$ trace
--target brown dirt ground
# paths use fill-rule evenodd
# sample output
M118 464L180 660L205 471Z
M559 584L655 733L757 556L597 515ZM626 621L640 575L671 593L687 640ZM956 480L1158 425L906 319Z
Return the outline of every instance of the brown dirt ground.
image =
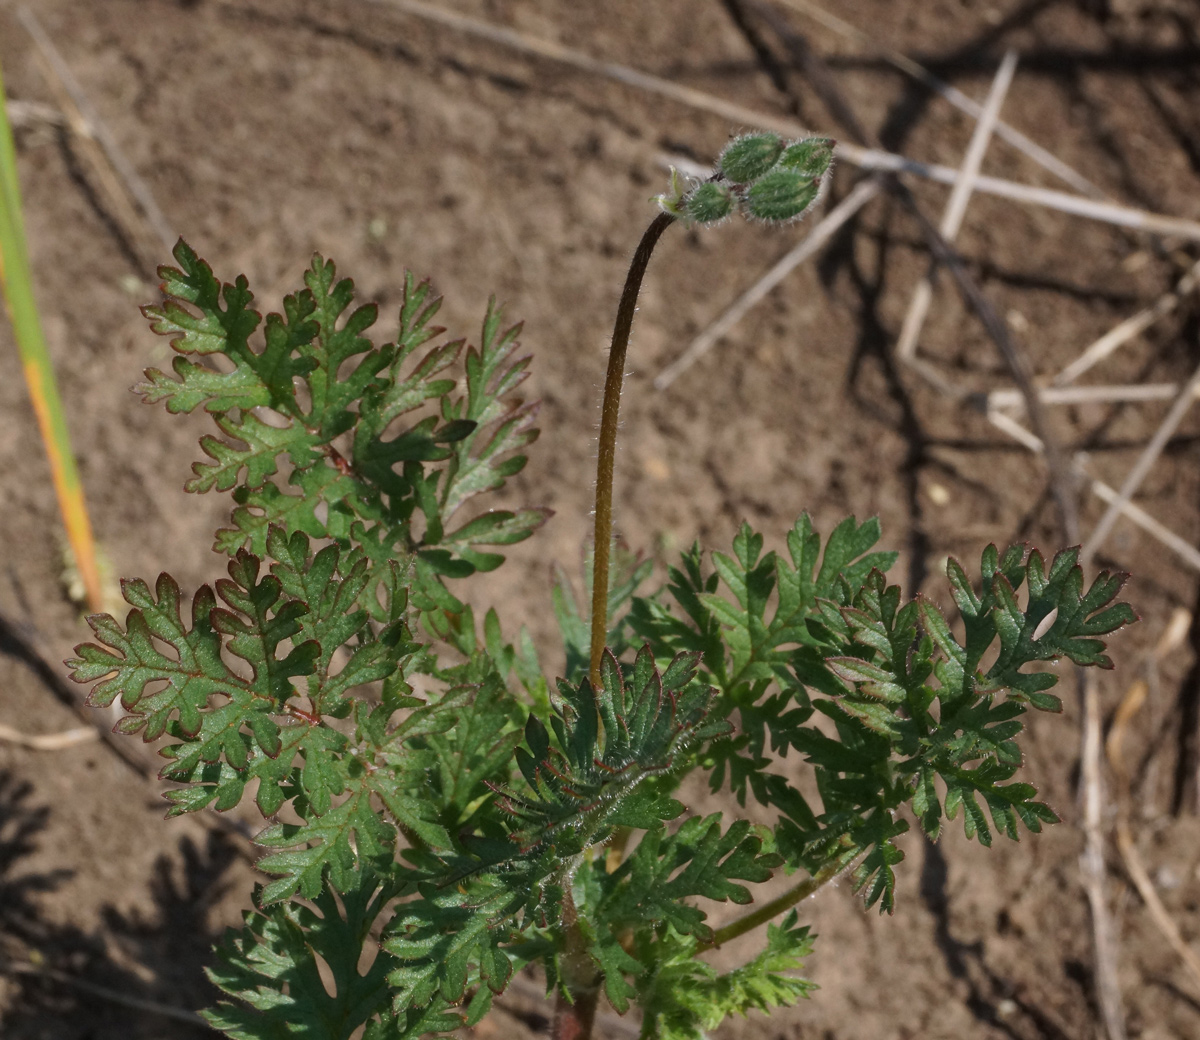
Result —
M711 158L733 130L725 120L427 24L384 5L345 0L39 0L32 5L95 107L174 225L226 279L244 271L271 307L319 249L389 311L406 267L433 275L450 329L474 330L492 291L525 321L544 436L503 498L552 506L557 517L473 596L525 620L547 647L548 560L575 568L586 536L597 403L607 333L625 263L664 178L662 152ZM826 531L844 514L880 515L908 586L947 600L938 564L948 552L973 557L987 540L1059 540L1043 469L970 410L949 404L890 361L889 349L926 256L915 226L898 205L878 200L664 394L649 378L795 241L798 233L734 224L709 233L671 232L652 268L635 334L618 477L618 524L630 543L662 555L695 539L720 548L746 518L776 543L806 508ZM212 999L199 971L211 942L246 906L252 873L229 844L192 819L163 824L157 789L100 742L64 753L0 745L0 1012L6 1038L67 1040L201 1036L203 1032L15 968L36 963L133 996L193 1009ZM845 886L824 893L807 908L820 939L809 968L823 989L802 1007L725 1025L717 1035L837 1040L1093 1038L1098 1030L1086 905L1079 882L1078 707L1032 721L1027 770L1066 821L1045 834L987 852L952 832L936 847L909 839L894 918L865 914ZM151 251L111 206L77 138L33 126L18 135L32 265L95 523L116 574L150 576L169 568L189 590L223 569L207 547L227 503L180 492L206 421L143 406L127 388L168 353L135 310L154 296ZM981 98L1004 46L1023 55L1003 116L1085 173L1115 198L1177 216L1200 217L1200 5L1193 0L842 0L837 11ZM1195 248L977 196L959 246L1041 377L1052 374L1095 337L1166 290L1195 258ZM56 665L87 632L64 594L56 504L7 326L0 329L0 539L6 548L0 580L0 722L33 733L75 726ZM774 113L789 108L718 1L578 4L551 0L458 0L447 6ZM1200 932L1200 826L1179 735L1194 738L1198 661L1188 647L1165 662L1161 683L1130 733L1138 844L1165 903L1187 938ZM848 42L797 17L864 124L909 156L958 164L972 124ZM1131 1037L1200 1037L1200 989L1170 951L1115 860L1109 873ZM1100 559L1135 573L1128 590L1145 623L1114 641L1120 668L1102 681L1110 712L1174 607L1195 605L1197 576L1137 529L1120 523ZM1064 444L1088 448L1097 472L1116 485L1167 408L1060 409L1053 418ZM975 388L1011 385L994 349L953 293L940 286L921 349ZM1178 381L1195 365L1197 313L1191 302L1113 358L1095 381ZM1193 544L1199 536L1197 426L1191 418L1151 474L1138 501ZM0 57L11 98L56 103L10 1L1 0ZM525 1036L539 1024L537 1002L520 996L477 1035ZM1025 158L996 143L986 172L1049 184ZM800 120L841 132L796 74ZM917 196L936 220L945 189L916 183ZM833 192L844 196L856 172L841 168ZM1100 517L1100 503L1084 501L1084 531Z

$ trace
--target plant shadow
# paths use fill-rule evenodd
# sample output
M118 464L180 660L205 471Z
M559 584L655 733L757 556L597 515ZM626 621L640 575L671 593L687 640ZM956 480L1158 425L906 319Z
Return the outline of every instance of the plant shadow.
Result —
M72 876L69 870L34 871L23 869L22 862L37 851L38 836L46 828L50 810L36 803L32 785L0 769L0 1034L7 1040L138 1040L170 1036L175 1040L197 1040L218 1035L189 1013L212 1004L216 993L202 973L218 935L208 922L209 909L225 890L224 878L237 852L218 835L211 834L202 848L186 837L180 842L178 856L159 856L150 885L151 902L145 911L128 914L109 906L102 909L103 926L91 932L54 921L43 912L47 902L62 897L61 887Z

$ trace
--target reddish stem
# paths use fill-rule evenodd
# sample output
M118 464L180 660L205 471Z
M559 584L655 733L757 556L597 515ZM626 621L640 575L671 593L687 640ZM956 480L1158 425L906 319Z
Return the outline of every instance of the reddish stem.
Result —
M658 215L646 229L632 259L620 300L611 344L603 398L596 481L592 610L589 678L594 691L600 689L600 664L607 635L607 616L615 451L621 392L631 328L642 281L654 248L662 234L677 218L665 212Z
M600 992L601 976L588 950L588 942L579 923L577 910L568 878L563 889L562 919L563 943L560 952L560 982L556 999L552 1036L553 1040L590 1040Z
M575 995L575 1003L571 1003L560 990L556 1000L552 1032L552 1040L588 1040L591 1036L598 1003L599 989L593 989L587 992Z

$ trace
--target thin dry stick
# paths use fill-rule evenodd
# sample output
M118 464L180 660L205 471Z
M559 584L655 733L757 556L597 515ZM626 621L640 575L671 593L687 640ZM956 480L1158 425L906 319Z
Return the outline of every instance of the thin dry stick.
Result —
M1024 399L1032 426L1044 448L1052 493L1060 514L1063 531L1069 543L1074 543L1078 536L1078 502L1066 459L1055 437L1037 395L1028 359L1011 337L1006 325L967 271L962 259L930 223L907 189L901 184L899 189L906 199L910 212L920 228L936 261L947 267L958 285L961 294L975 313L999 352Z
M97 142L128 196L135 203L151 229L168 252L174 247L177 237L156 202L149 188L126 158L93 108L87 96L33 13L28 7L20 6L16 12L17 18L35 43L80 117L79 129L82 135Z
M931 251L936 254L938 262L950 268L959 284L972 286L965 293L971 306L977 310L984 300L982 295L971 279L960 257L947 247L933 226L923 224L922 229L931 241ZM942 395L956 401L972 399L986 401L986 395L980 395L946 377L937 367L917 355L908 360L908 366ZM679 155L663 155L659 159L665 168L673 167L685 175L696 178L705 178L711 173L710 169ZM916 212L916 201L899 185L900 200L911 210ZM985 327L990 330L998 324L984 321ZM897 191L897 186L884 181L884 186ZM722 327L721 334L727 334L732 325L731 321L728 327ZM825 219L830 220L836 211L831 211ZM724 314L717 323L724 325ZM802 242L796 249L804 247ZM919 222L924 220L918 215Z
M1172 399L1181 391L1178 383L1152 383L1142 384L1098 385L1039 388L1036 393L1039 400L1044 405L1071 405L1092 403L1129 402L1146 402ZM1013 389L1003 389L986 392L982 397L986 408L1021 409L1026 401L1020 391Z
M976 119L982 117L983 109L976 101L936 76L923 66L897 51L892 50L862 31L808 0L778 0L786 6L807 15L825 27L865 46L963 112ZM1071 167L1009 124L998 120L995 127L995 134L1019 150L1036 163L1082 194L1103 200L1105 193Z
M1200 261L1197 261L1179 281L1173 289L1159 298L1156 302L1123 321L1084 350L1079 357L1060 372L1053 380L1054 386L1062 386L1072 382L1127 342L1175 310L1182 298L1194 289L1200 276Z
M0 741L11 743L34 750L45 751L56 751L99 739L99 733L93 728L78 727L50 734L27 734L4 724L0 724Z
M822 57L770 6L757 0L741 0L747 3L771 26L828 110L846 130L851 140L858 145L879 145L875 136L864 127L838 86L836 78ZM893 173L886 175L885 184L914 216L928 241L930 250L936 258L950 266L965 298L1007 359L1013 355L1011 345L1004 342L1005 332L983 294L967 272L962 261L938 230L925 219L915 198ZM943 395L959 401L969 393L943 375L937 368L918 358L909 358L909 365Z
M0 974L35 976L47 978L83 991L115 1004L150 1013L204 1030L213 1029L199 1014L158 1002L132 997L113 989L99 985L52 968L33 965L6 963L0 967Z
M1107 203L1060 191L1037 187L987 175L980 175L975 186L977 192L989 194L1107 223L1165 236L1176 236L1193 241L1200 240L1200 222L1167 216L1113 203ZM863 148L844 142L837 147L838 157L863 168L916 174L938 183L953 184L957 177L957 170L943 165L922 163L880 150Z
M1084 560L1090 560L1107 536L1121 511L1121 505L1133 496L1191 406L1200 386L1200 366L1198 366L1175 400L1164 419L1121 486L1118 499L1111 504L1084 545L1082 555Z
M69 92L57 75L55 67L44 54L36 53L37 62L48 85L56 96L67 126L73 135L73 140L92 171L111 215L141 264L152 268L158 245L152 243L152 234L90 129L85 118L76 106Z
M741 319L794 269L813 255L856 213L882 189L882 180L872 177L861 182L836 206L814 225L809 235L782 257L720 316L694 339L680 356L662 369L652 382L656 390L665 390L681 374L707 352L738 323Z
M1200 550L1184 539L1167 528L1147 512L1131 502L1125 501L1121 507L1121 513L1177 555L1195 570L1200 571ZM1027 429L1006 413L992 411L987 414L988 421L1033 452L1039 454L1043 452L1043 444L1040 438ZM1082 479L1089 491L1106 503L1117 501L1119 497L1117 490L1091 475L1081 460L1077 458L1071 464L1072 471Z
M959 231L1003 101L1011 84L1017 63L1017 53L1011 49L1006 52L993 80L983 111L968 146L959 176L950 194L939 229L941 235L948 243L953 242ZM896 347L896 355L903 361L908 361L914 354L932 299L932 276L927 273L918 283L903 322Z
M12 128L21 128L40 125L59 127L66 125L66 120L61 111L53 106L38 102L11 99L6 102L7 115Z
M862 124L838 86L836 78L820 55L769 6L755 0L746 0L773 29L828 110L846 129L852 141L859 145L877 145L878 141ZM924 217L912 192L893 174L886 174L885 184L914 216L927 240L932 254L951 268L953 276L968 304L976 314L1007 360L1015 356L1011 344L1006 341L1006 332L990 305L966 270L962 260L936 229ZM910 367L942 394L954 400L960 400L968 396L968 391L947 378L933 365L915 357L908 360ZM1020 365L1016 363L1014 373L1020 383Z
M1105 802L1102 769L1102 727L1100 698L1097 685L1085 668L1076 668L1083 714L1080 792L1083 804L1085 848L1080 858L1081 875L1091 912L1094 952L1095 989L1108 1040L1125 1040L1126 1034L1117 960L1115 932L1105 890L1106 870L1104 847L1104 812Z
M523 53L539 56L592 74L596 74L720 117L733 124L775 131L789 137L807 137L811 131L785 116L764 113L617 63L606 62L553 42L528 36L412 0L362 0L368 3L387 6ZM1124 227L1200 241L1200 222L1167 216L1045 188L1041 188L982 174L975 184L976 191L1007 198ZM841 142L837 148L837 158L865 169L912 174L951 186L958 178L958 170L938 164L924 163L888 152Z
M1177 555L1195 569L1200 571L1200 552L1190 543L1172 531L1147 512L1131 502L1125 501L1121 506L1121 514L1141 528ZM1090 491L1107 504L1117 503L1121 499L1117 490L1097 479L1091 479Z
M1117 800L1118 812L1116 828L1117 845L1129 875L1148 910L1152 921L1183 961L1196 982L1200 984L1200 958L1187 943L1159 897L1138 851L1130 823L1130 777L1123 753L1124 736L1131 721L1147 700L1151 686L1146 678L1139 678L1130 686L1117 709L1105 745L1107 756L1117 781ZM1152 653L1148 655L1145 664L1147 675L1151 674L1161 660L1184 642L1191 624L1191 615L1187 610L1177 609Z

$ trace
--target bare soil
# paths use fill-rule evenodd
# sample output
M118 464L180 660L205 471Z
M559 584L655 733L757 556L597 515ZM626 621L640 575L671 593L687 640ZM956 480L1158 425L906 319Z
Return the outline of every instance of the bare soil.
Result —
M739 126L632 88L518 53L365 0L38 0L32 6L97 111L176 229L227 279L244 272L272 308L319 250L390 313L407 268L434 278L449 328L474 336L491 292L524 321L544 435L504 500L551 506L556 518L470 596L529 624L553 664L554 631L547 621L551 561L576 571L588 531L595 430L609 325L628 257L665 183L664 153L708 161ZM618 466L618 524L627 541L662 559L693 540L722 548L745 518L777 545L803 509L827 532L845 514L880 515L906 587L948 602L939 564L950 553L971 565L987 541L1029 540L1051 549L1062 540L1044 466L966 406L950 403L893 360L891 346L927 256L918 227L895 201L877 200L664 393L651 378L804 233L734 223L711 232L671 231L653 265L635 331ZM254 873L229 840L194 818L163 824L158 784L101 742L50 753L0 742L0 1024L13 1040L106 1040L209 1035L202 1029L111 1002L87 984L186 1010L213 998L201 971L213 941L247 906ZM1045 833L984 851L953 828L936 847L910 835L893 918L867 914L845 884L804 907L821 937L809 966L822 991L801 1007L726 1024L717 1035L815 1040L1082 1040L1100 1035L1087 908L1080 882L1079 711L1067 679L1068 711L1031 721L1027 772L1065 821ZM142 406L127 388L169 352L136 312L155 297L153 267L167 252L113 206L78 136L35 124L17 134L25 216L36 285L96 528L115 574L150 577L169 569L189 591L224 570L208 546L229 505L180 491L208 421ZM1200 5L1193 0L841 0L836 12L981 99L1004 47L1022 55L1002 116L1084 173L1114 199L1181 217L1200 218ZM1050 377L1101 333L1168 290L1197 256L1195 248L981 195L972 200L959 248L1040 379ZM0 545L0 722L34 734L79 726L59 663L89 633L66 595L56 502L7 325L0 328ZM719 1L456 0L443 6L843 135L801 74L787 68L788 100ZM1199 636L1171 657L1127 738L1137 844L1164 903L1188 939L1200 933L1200 828L1195 815L1194 764ZM867 129L910 157L958 165L974 124L853 43L790 13ZM1151 1040L1200 1036L1200 990L1156 929L1114 854L1109 876L1130 1036ZM1196 574L1138 528L1119 522L1099 560L1134 572L1128 592L1144 623L1113 641L1119 668L1101 679L1106 713L1113 711L1174 608L1196 605ZM1116 487L1169 407L1156 404L1055 409L1052 427L1067 449L1088 449L1095 472ZM1012 386L1005 364L945 278L920 345L922 353L974 390ZM1093 382L1181 382L1197 363L1194 299L1110 359ZM1200 533L1197 423L1187 419L1137 497L1143 507L1194 545ZM0 57L10 98L58 104L10 1L0 0ZM546 1009L524 991L476 1035L529 1036L544 1026ZM984 171L1057 188L1047 174L998 141ZM946 189L914 182L918 200L936 223ZM831 193L842 198L858 174L843 165ZM1085 534L1104 506L1081 498ZM600 1031L625 1036L610 1015Z

